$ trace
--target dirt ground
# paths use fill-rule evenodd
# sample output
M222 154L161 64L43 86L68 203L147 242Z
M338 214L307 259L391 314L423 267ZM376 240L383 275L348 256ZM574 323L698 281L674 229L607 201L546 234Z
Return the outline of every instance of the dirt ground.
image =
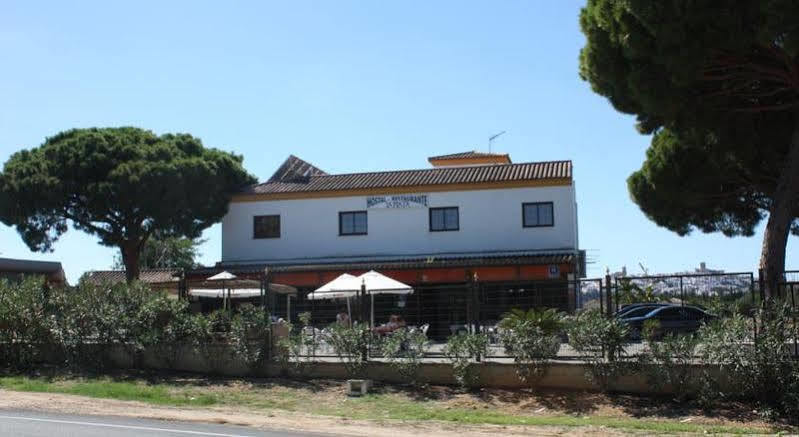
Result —
M625 435L621 432L597 427L534 427L481 425L471 426L424 422L392 423L352 420L281 411L274 411L267 414L241 411L230 407L217 407L198 409L153 406L145 403L91 398L60 394L15 392L0 390L0 408L11 408L85 415L106 415L178 421L188 421L238 425L272 429L303 431L334 435L359 435L379 437L416 437L422 436L449 437L453 436L472 437L495 437L499 431L504 436L550 436L567 435L584 436Z
M435 421L357 420L311 413L313 409L296 408L284 409L258 409L246 407L247 401L277 399L287 395L300 404L339 404L347 401L341 381L324 380L302 381L275 379L209 379L188 375L158 376L150 375L146 379L151 383L168 384L178 387L190 387L225 398L242 399L241 405L228 403L205 407L181 407L159 406L146 403L48 393L35 393L0 390L0 408L15 408L78 414L103 415L233 424L276 429L305 431L326 434L401 437L435 436L484 437L533 435L537 436L566 435L580 436L637 434L648 435L652 432L624 430L599 426L570 426L470 425ZM375 393L400 401L435 401L436 406L445 409L500 411L507 414L538 417L557 416L617 418L624 420L647 419L697 424L742 427L769 430L775 425L766 422L750 407L732 403L707 413L694 406L669 400L628 395L615 395L570 391L485 389L467 394L451 387L427 386L419 388L385 385L374 388ZM142 375L118 375L118 380L141 379Z
M474 392L465 392L449 386L431 386L413 387L393 385L378 385L371 390L377 394L391 395L401 399L424 401L436 401L437 405L445 408L488 409L521 416L597 416L624 419L673 420L708 425L735 426L746 426L766 429L776 425L766 421L752 408L743 404L732 402L715 406L712 411L705 411L690 402L678 402L669 398L656 398L644 396L561 390L520 390L484 389ZM190 385L203 385L205 390L212 392L241 392L290 388L296 394L298 390L312 393L313 400L321 404L338 402L346 398L345 389L341 381L331 380L300 381L279 379L252 380L223 379L219 380L197 379L190 376L185 379L169 379L153 382L183 383Z

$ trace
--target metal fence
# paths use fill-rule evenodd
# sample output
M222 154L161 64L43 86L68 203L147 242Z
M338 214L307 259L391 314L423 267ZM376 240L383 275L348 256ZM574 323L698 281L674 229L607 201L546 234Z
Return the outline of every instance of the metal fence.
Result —
M511 309L554 308L565 313L595 309L609 317L626 305L644 302L665 302L685 306L699 306L712 314L734 303L739 308L749 308L754 312L761 304L760 283L752 272L618 277L607 277L600 279L519 281L507 282L470 282L416 286L411 295L383 295L367 296L362 302L357 299L343 300L310 300L306 297L313 289L300 289L295 297L270 293L265 302L271 314L295 323L300 314L307 312L312 316L310 326L305 328L304 334L312 337L318 348L308 351L308 357L337 357L333 348L325 343L326 329L344 314L355 320L368 323L373 327L383 325L391 318L399 318L407 327L424 331L430 341L424 355L431 358L442 358L447 339L464 332L488 332L491 343L487 358L509 358L499 341L497 324ZM794 327L799 303L799 271L787 271L780 286L784 300L794 308ZM626 356L634 356L647 349L646 341L632 340L625 346ZM579 354L571 348L565 337L557 358L562 359L579 358ZM794 354L799 355L799 339L792 338ZM379 358L379 351L369 349L371 358Z
M754 304L758 299L755 289L755 279L753 273L721 273L620 277L614 278L612 288L614 307L614 311L620 310L624 305L651 301L665 302L683 305L693 305L705 308L711 308L723 303L728 303L736 301L746 301Z
M590 290L601 286L602 281L598 279L585 280L565 280L494 282L472 282L416 286L413 293L409 295L380 294L366 297L362 303L359 299L339 300L310 300L306 298L311 289L300 289L296 297L270 297L268 305L271 313L286 320L295 322L303 311L311 314L311 323L304 334L322 339L317 350L308 350L309 355L317 357L332 357L336 354L324 341L326 329L345 313L351 320L364 321L376 328L384 324L391 318L399 318L407 327L424 331L431 342L425 354L430 357L442 357L447 338L465 332L477 332L496 333L496 326L505 314L514 309L528 310L534 308L555 308L564 313L572 313L577 310L580 302ZM505 352L495 344L491 347L497 356L502 356ZM491 338L496 342L496 335Z

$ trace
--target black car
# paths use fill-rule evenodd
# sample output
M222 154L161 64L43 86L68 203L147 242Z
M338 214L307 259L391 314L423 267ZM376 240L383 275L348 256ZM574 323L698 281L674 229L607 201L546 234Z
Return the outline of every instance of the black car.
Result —
M647 314L653 309L665 306L670 306L674 304L666 303L657 303L652 302L648 303L637 303L625 305L620 309L614 313L614 317L619 318L633 317L642 316Z
M694 306L667 305L653 308L645 314L628 317L623 316L618 319L630 326L630 337L634 339L640 339L642 335L643 324L648 320L656 320L660 323L655 333L655 338L661 338L666 334L692 333L698 330L702 324L707 323L717 317L698 307Z

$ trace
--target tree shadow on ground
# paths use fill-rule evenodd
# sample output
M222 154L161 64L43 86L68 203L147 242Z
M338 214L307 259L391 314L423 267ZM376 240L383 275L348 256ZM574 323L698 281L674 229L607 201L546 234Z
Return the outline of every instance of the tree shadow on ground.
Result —
M398 394L406 396L410 399L421 402L426 401L445 401L451 399L457 394L457 390L453 388L444 386L437 386L426 384L382 384L374 385L372 392L376 394Z

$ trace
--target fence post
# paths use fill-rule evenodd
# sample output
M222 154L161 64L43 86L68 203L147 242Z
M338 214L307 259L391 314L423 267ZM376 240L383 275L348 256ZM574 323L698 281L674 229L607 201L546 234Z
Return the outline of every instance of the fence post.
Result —
M680 275L680 292L681 306L684 306L685 304L685 295L683 281L683 277L684 276Z
M361 334L364 338L368 335L367 331L368 327L366 313L366 298L367 294L366 291L365 283L362 283L360 291L360 309ZM363 362L368 362L368 358L369 346L366 341L363 341L362 349L361 353Z
M178 296L179 300L184 298L188 301L188 290L185 269L181 269L179 283L179 291Z
M607 315L610 316L613 314L612 306L611 289L612 291L611 282L611 278L610 274L606 274L605 278L606 288L606 305Z
M793 325L794 332L796 332L796 323L797 325L796 316L796 304L794 294L795 294L794 285L796 284L790 284L790 285L786 282L785 286L786 292L790 289L791 297L791 310ZM792 356L797 356L797 348L798 344L797 339L797 335L793 335L793 350Z
M759 292L761 300L761 305L764 305L766 300L765 297L765 282L764 273L762 268L761 267L758 271L758 278Z
M477 276L475 273L475 280L473 283L473 318L475 326L475 332L479 333L483 331L483 327L482 325L483 321L481 315L481 306L480 302L481 286L477 281Z
M604 280L600 278L599 280L598 278L599 288L599 297L600 313L603 314L605 313L605 295L607 292L606 288L605 290L605 285Z
M261 297L261 303L263 316L267 318L269 329L269 334L267 339L266 358L267 362L271 362L273 357L272 350L273 345L272 342L272 326L270 312L267 303L268 299L267 297L269 281L269 269L265 267L261 274L260 289Z
M261 304L265 313L271 313L271 308L269 304L269 288L270 274L269 269L267 266L262 272L262 279L261 284L262 288L261 299ZM287 314L287 318L290 319L290 315Z

